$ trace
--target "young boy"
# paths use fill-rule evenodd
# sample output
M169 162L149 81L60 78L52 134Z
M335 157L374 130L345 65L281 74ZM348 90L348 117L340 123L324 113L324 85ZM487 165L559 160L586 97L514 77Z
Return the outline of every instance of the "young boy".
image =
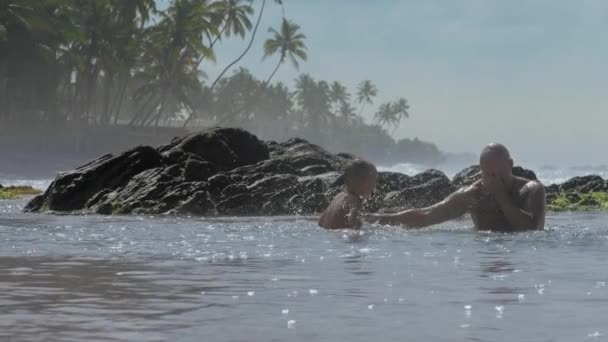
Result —
M375 166L368 162L361 160L355 160L345 169L344 174L345 185L344 190L334 198L328 207L322 214L319 220L319 226L327 229L358 228L362 225L359 217L359 213L363 200L369 198L376 186L377 180L377 171Z

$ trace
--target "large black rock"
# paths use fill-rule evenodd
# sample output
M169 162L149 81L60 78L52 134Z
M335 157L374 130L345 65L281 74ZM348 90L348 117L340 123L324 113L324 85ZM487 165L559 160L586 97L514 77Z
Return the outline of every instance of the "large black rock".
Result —
M106 155L74 170L60 174L51 184L44 194L36 197L29 202L24 211L33 212L43 211L62 212L95 212L103 214L155 213L189 213L203 215L216 213L215 203L210 192L209 178L221 171L229 171L243 166L257 163L269 159L269 153L267 145L248 132L241 129L227 128L217 128L174 139L170 144L155 148L147 146L140 146L116 156Z
M122 188L135 176L142 172L162 165L162 157L156 149L146 146L140 146L116 156L106 155L74 170L69 172L61 173L50 185L43 195L34 199L26 206L25 211L44 211L48 210L62 212L86 209L86 203L101 192L107 192Z
M597 175L589 175L585 176L574 177L563 183L559 187L560 192L573 192L586 193L604 191L608 191L608 183L601 176Z
M254 135L241 129L231 128L216 128L175 139L168 145L160 146L159 151L167 155L184 153L190 154L192 158L198 159L209 162L221 170L229 170L241 166L253 164L269 158L269 154L267 146L263 143Z

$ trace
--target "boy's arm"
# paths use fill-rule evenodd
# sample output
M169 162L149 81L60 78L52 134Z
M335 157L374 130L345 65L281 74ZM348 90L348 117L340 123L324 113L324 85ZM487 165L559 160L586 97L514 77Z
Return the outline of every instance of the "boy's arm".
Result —
M360 213L361 208L362 204L360 199L356 198L349 198L346 208L347 213L346 218L347 228L360 228L362 224Z
M318 222L318 225L323 228L326 228L326 221L325 217L327 209L320 215Z
M369 221L376 222L381 224L398 225L402 224L411 227L420 228L439 223L462 216L470 206L472 196L472 190L470 189L461 189L453 193L441 202L426 208L414 209L407 210L392 214L369 214L364 217Z

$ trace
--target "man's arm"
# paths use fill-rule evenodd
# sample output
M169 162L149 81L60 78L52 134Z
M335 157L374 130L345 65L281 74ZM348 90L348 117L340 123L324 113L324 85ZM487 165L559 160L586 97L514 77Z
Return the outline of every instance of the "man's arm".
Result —
M509 224L517 230L541 230L544 228L546 209L546 196L544 187L540 182L532 181L525 185L525 197L524 207L520 208L516 206L512 198L507 193L500 193L495 197Z
M372 222L377 222L381 224L397 225L402 224L411 227L419 228L440 223L452 219L462 216L469 208L471 201L471 188L461 189L453 193L442 201L429 207L417 209L412 209L392 214L372 214L366 215L366 219Z

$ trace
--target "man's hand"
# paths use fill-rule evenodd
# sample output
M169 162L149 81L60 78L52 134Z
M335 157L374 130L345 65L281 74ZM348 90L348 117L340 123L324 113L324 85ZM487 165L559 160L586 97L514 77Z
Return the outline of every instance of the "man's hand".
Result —
M347 224L348 228L354 228L358 229L362 227L362 222L360 218L360 215L359 208L352 208L350 210L346 216Z
M492 196L499 202L505 201L510 199L510 195L507 191L506 185L504 181L501 177L494 175L490 175L482 181L483 189Z
M491 176L487 178L484 178L483 189L491 195L497 202L504 214L505 218L513 229L518 230L539 229L543 229L545 212L545 190L541 183L536 181L531 181L526 184L523 190L526 199L523 208L515 204L512 195L504 184L506 183L499 178Z

